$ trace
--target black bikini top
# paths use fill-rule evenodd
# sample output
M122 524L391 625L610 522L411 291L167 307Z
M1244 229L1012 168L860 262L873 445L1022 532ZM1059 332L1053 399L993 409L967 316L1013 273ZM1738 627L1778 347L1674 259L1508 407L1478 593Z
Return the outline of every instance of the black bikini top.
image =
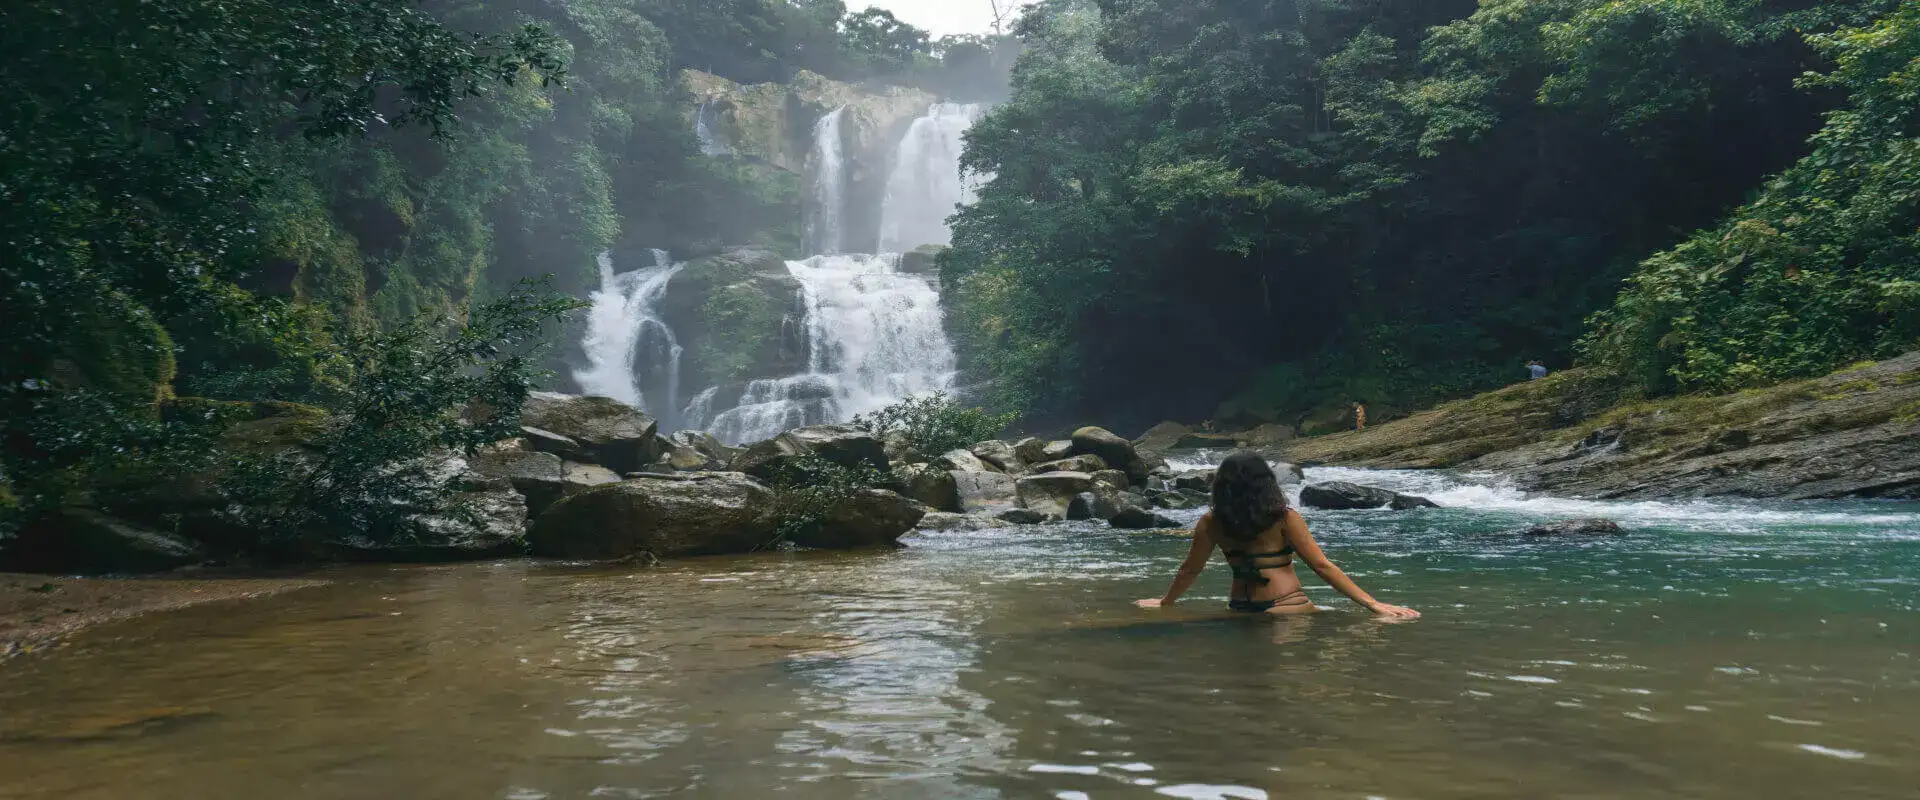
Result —
M1290 544L1277 551L1268 553L1248 553L1223 549L1234 578L1264 585L1270 582L1263 574L1263 570L1292 566L1294 550ZM1282 562L1264 564L1258 563L1264 559L1286 559Z

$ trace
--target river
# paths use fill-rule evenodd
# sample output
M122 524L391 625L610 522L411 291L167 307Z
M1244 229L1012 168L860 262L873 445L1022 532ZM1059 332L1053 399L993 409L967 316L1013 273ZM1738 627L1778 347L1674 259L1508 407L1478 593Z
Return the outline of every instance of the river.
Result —
M1117 532L1079 524L907 537L908 548L884 553L789 552L612 570L528 562L336 570L328 586L242 604L206 606L90 630L61 650L0 665L0 797L13 798L1133 798L1914 797L1920 765L1920 508L1912 504L1595 503L1527 497L1487 479L1321 469L1311 476L1422 490L1449 508L1418 512L1309 512L1328 552L1380 598L1424 611L1417 623L1375 623L1307 576L1310 593L1331 612L1293 620L1222 615L1227 576L1216 564L1180 607L1154 613L1128 602L1160 593L1187 545L1179 536ZM1490 533L1534 521L1599 513L1633 530L1623 538L1532 542Z

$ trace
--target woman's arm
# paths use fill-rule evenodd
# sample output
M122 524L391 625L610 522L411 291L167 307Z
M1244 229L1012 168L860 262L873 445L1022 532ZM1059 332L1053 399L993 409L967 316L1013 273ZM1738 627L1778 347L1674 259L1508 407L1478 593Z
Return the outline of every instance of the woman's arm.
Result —
M1189 551L1166 594L1161 598L1136 601L1136 605L1145 608L1155 608L1174 604L1191 586L1205 567L1215 546L1211 533L1211 514L1202 517L1196 524Z
M1290 508L1286 513L1283 530L1288 542L1303 561L1328 584L1358 604L1381 616L1401 618L1415 618L1420 616L1417 611L1380 602L1365 592L1325 555L1312 536L1303 518Z

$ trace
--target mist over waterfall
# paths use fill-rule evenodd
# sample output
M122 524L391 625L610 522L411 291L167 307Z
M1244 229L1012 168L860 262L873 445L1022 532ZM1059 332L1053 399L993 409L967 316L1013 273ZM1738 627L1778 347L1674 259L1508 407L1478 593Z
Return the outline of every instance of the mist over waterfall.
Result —
M847 152L847 106L837 108L816 121L806 166L805 245L817 256L784 263L784 272L762 251L752 273L729 272L724 280L703 277L708 260L676 265L662 252L650 266L620 273L610 256L601 256L601 290L594 293L583 347L587 365L573 373L582 391L631 403L661 419L663 430L703 429L731 445L758 441L797 426L850 420L914 395L953 389L956 376L955 356L945 332L935 277L901 271L901 251L950 241L945 219L974 196L959 170L963 132L982 113L979 106L942 103L911 123L888 155L866 154L869 161L887 164L884 197L870 219L879 219L881 254L847 253L850 188L861 154ZM741 292L743 287L783 309L749 327L723 330L732 343L779 340L786 357L759 363L743 382L726 382L737 370L709 374L723 385L687 387L691 397L681 393L682 357L691 348L689 375L702 375L699 364L716 333L714 325L708 292ZM723 150L704 104L694 118L703 145L716 155ZM691 337L685 346L665 319L675 319ZM688 284L674 295L676 276Z
M683 352L672 329L661 320L654 307L681 266L670 263L666 251L653 250L654 265L617 274L610 252L598 256L602 288L592 295L586 335L581 343L589 365L573 374L584 393L613 398L638 408L668 410L678 406L680 360ZM653 384L650 393L642 388L643 377Z
M849 176L845 157L842 124L847 109L843 106L822 117L814 128L814 145L809 158L809 169L812 174L811 194L807 217L807 245L813 253L836 254L844 251L845 237L846 188Z
M944 103L935 105L928 114L915 121L900 144L887 181L882 209L879 246L880 252L903 252L927 244L948 245L951 233L945 220L955 213L956 207L975 201L974 185L963 177L959 169L965 131L980 117L983 109L979 105Z

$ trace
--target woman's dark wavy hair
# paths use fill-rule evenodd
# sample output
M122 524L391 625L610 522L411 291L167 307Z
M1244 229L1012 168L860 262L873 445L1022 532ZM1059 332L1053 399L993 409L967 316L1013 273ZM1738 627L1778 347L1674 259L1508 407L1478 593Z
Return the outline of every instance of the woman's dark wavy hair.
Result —
M1212 486L1212 517L1218 529L1230 540L1249 541L1281 520L1287 507L1287 499L1273 470L1263 457L1253 452L1241 451L1231 455L1217 468Z

